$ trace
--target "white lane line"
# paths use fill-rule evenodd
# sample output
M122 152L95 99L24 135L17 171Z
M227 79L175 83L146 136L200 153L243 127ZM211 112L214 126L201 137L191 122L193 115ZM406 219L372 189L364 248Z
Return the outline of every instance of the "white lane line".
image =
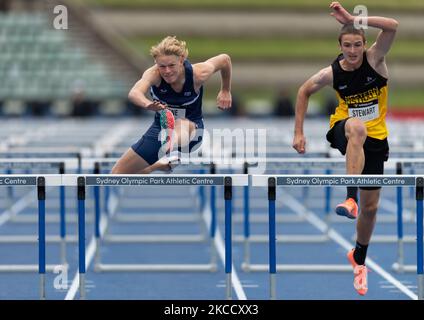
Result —
M284 202L278 199L278 201L287 205L293 210L299 212L303 212L306 219L313 225L322 232L326 232L326 226L325 222L320 219L316 214L310 211L301 203L290 194L286 193ZM375 262L371 258L367 257L367 265L374 271L389 282L391 283L402 292L409 297L414 300L418 300L418 296L390 274ZM331 228L328 234L331 239L348 251L355 246L347 240L337 232Z
M65 298L65 300L73 300L79 288L79 271L77 271L75 276ZM93 259L96 247L96 244L95 237L93 236L87 249L86 254L86 269L88 269L92 259Z
M247 300L247 297L243 289L242 285L235 268L234 264L232 264L232 270L231 279L232 285L234 289L239 300ZM220 231L219 227L217 225L214 241L215 246L219 256L223 265L225 265L225 247L223 238ZM203 213L203 217L208 228L209 231L210 227L211 215L210 207L206 205L206 207Z
M381 199L380 200L380 206L387 211L388 211L394 215L392 216L396 216L397 212L397 203L388 199L383 198ZM404 222L405 221L412 221L415 217L415 213L414 213L410 210L404 206L402 214Z
M36 191L32 190L13 204L11 207L0 214L0 226L4 224L8 221L14 216L21 212L24 209L30 204L36 201Z

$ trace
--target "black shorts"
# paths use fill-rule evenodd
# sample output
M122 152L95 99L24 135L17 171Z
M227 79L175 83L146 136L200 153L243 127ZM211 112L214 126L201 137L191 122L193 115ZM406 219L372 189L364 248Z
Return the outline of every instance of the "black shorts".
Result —
M364 148L365 162L362 174L367 175L377 175L384 174L384 162L388 160L389 154L389 147L387 139L381 140L369 137L367 137L363 147ZM345 124L348 119L344 119L335 123L335 124L328 132L326 136L327 139L330 143L332 148L338 149L342 155L346 155L347 139L345 135ZM370 190L378 189L381 187L361 187L361 189Z

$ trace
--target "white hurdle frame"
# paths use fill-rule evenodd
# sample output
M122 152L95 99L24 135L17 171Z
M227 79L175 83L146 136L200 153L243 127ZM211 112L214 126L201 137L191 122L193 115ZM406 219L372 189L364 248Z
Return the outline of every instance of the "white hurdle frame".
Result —
M362 175L357 176L353 175L299 175L295 176L291 175L252 175L252 186L268 187L269 213L269 265L262 264L252 265L248 266L250 271L264 271L269 270L270 276L270 293L271 299L276 299L276 280L275 275L277 271L333 271L345 271L346 265L280 265L276 264L275 218L275 212L276 186L288 186L295 187L308 185L311 186L373 186L416 186L417 214L417 263L416 267L418 278L418 299L422 300L424 297L423 232L423 194L424 178L420 176L410 175ZM353 272L350 265L348 271Z
M58 174L63 174L68 170L77 170L79 167L79 162L77 158L14 158L12 159L0 159L0 169L16 170L53 169L58 170ZM53 220L60 221L60 234L56 236L46 236L46 242L60 243L60 259L61 263L65 268L67 265L66 242L76 241L76 237L66 237L65 196L65 191L62 185L61 187L61 195L59 213L53 214L49 214L45 216L45 221L49 222ZM39 239L35 236L29 235L0 235L0 243L36 243ZM19 215L15 212L14 214L12 213L9 219L10 222L38 222L38 217L33 215L24 217ZM14 268L2 267L4 272L9 271ZM28 271L32 271L30 268Z
M398 257L392 268L399 272L410 272L414 270L413 266L404 266L403 244L408 243L416 243L415 236L409 235L404 236L402 230L403 214L402 188L398 186L398 203L397 214L382 216L379 217L379 222L389 223L398 222L398 235L373 235L373 242L380 243L397 243L398 251ZM308 168L319 169L345 169L345 159L341 157L339 158L291 158L287 159L275 158L244 158L245 166L252 167L261 163L273 166L282 166L284 170ZM325 214L325 219L327 228L325 233L321 235L277 235L277 243L317 243L329 241L328 233L331 227L333 221L330 208L328 203L326 203ZM248 271L250 256L250 243L258 242L263 243L268 241L267 235L256 235L252 236L246 233L243 235L237 235L234 237L235 241L244 242L244 257L242 267L245 271ZM390 158L386 167L396 170L396 174L401 175L403 167L424 167L424 158L403 158ZM288 216L276 216L276 222L293 222ZM305 221L300 215L298 221ZM263 219L259 222L267 222L267 220ZM325 187L330 190L330 185ZM326 197L330 197L327 193ZM329 202L328 198L325 202ZM294 218L294 222L298 222ZM245 213L245 220L247 215ZM354 239L355 235L351 238ZM246 169L245 173L248 173Z
M146 214L140 215L120 213L115 215L109 215L114 221L123 222L174 222L176 223L199 222L202 228L203 234L195 235L180 235L176 234L164 235L113 235L105 234L102 238L103 242L118 243L143 243L162 242L167 243L172 242L185 243L208 242L207 228L204 225L202 214L202 205L205 201L205 195L201 193L200 196L201 198L195 207L199 207L198 214L190 213L192 214ZM92 172L95 174L103 174L101 171L103 167L116 163L119 158L89 158L81 160L81 168L86 171ZM203 188L203 186L198 187Z
M64 186L77 186L78 190L79 216L79 263L80 285L80 295L81 299L85 299L85 289L84 285L86 268L85 263L85 223L84 219L85 215L85 196L86 186L90 186L94 187L101 186L141 186L158 185L162 186L177 185L185 186L190 185L217 186L224 186L224 198L226 203L225 210L226 219L225 228L225 254L226 292L227 299L231 299L232 295L232 284L231 280L232 266L231 223L231 212L232 190L232 186L246 186L249 182L248 175L195 175L191 174L149 175L107 175L91 174L89 175L62 175L62 182ZM103 264L99 261L95 264L95 271L120 271L127 272L131 271L138 272L152 271L183 272L209 271L212 272L217 270L216 262L216 258L211 258L211 262L207 264ZM100 230L99 230L100 218L98 212L96 215L96 228L95 233L97 246L95 250L99 250L100 240ZM211 251L214 251L214 234L215 230L211 224Z
M56 265L46 265L46 246L45 223L45 211L46 187L53 186L62 186L62 175L27 175L11 174L9 175L0 175L0 186L30 186L37 187L37 196L39 204L38 211L39 222L38 223L38 243L39 253L38 264L5 264L0 266L0 272L34 272L38 271L40 278L40 299L46 299L45 280L45 275L46 271L55 271L58 266L67 267L61 263Z

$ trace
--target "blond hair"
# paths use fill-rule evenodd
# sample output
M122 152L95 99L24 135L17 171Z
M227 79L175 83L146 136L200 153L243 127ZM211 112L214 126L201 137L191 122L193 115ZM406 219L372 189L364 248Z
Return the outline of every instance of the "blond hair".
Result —
M176 36L168 36L154 46L152 46L150 50L150 54L155 58L158 56L163 55L175 55L181 57L187 58L188 54L188 50L186 46L186 42L185 41L181 41L176 38Z

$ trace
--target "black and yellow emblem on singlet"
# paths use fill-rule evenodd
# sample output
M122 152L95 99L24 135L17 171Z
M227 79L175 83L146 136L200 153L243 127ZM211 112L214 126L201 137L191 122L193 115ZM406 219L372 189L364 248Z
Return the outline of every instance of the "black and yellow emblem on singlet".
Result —
M330 118L330 128L332 128L336 122L343 120L349 117L355 117L361 119L365 123L369 137L382 140L388 136L388 132L385 120L387 109L387 79L376 72L369 64L366 57L365 51L362 64L357 70L351 71L346 71L341 68L339 61L344 58L341 53L331 65L333 73L333 88L335 89L338 100L338 105Z

